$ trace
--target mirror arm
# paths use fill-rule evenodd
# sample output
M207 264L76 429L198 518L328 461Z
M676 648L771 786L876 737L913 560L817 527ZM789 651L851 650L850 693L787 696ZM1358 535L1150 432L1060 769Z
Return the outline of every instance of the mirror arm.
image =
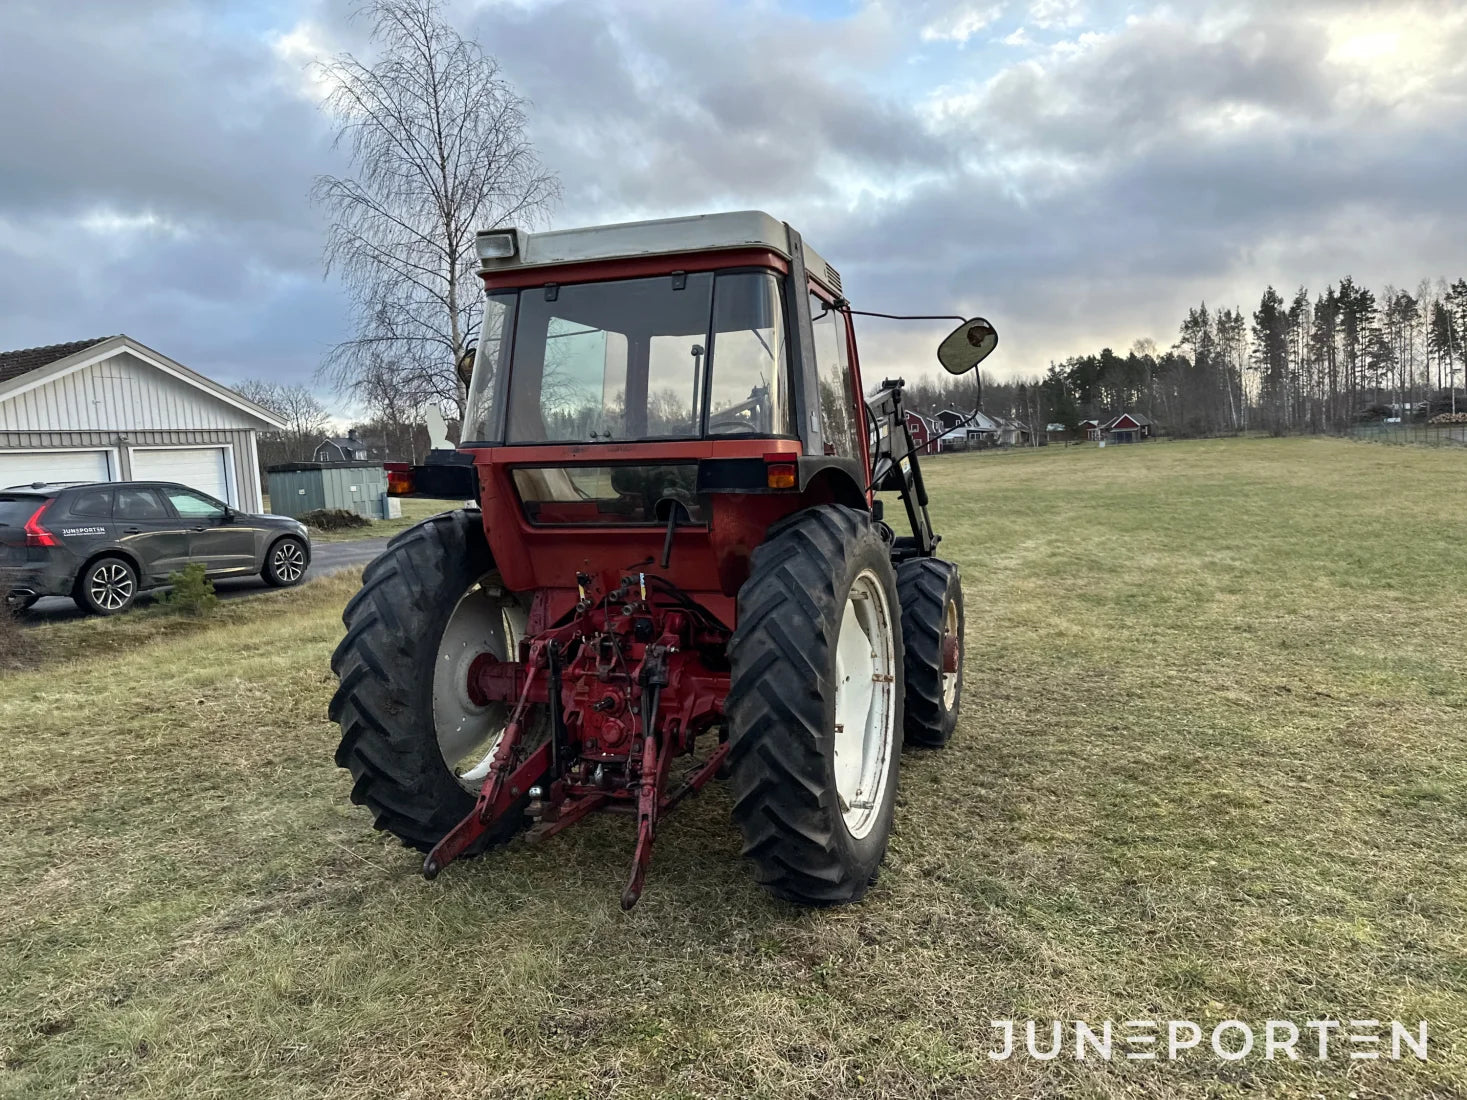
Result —
M900 320L948 320L963 323L969 319L961 316L951 315L900 315L876 312L856 310L850 308L849 303L842 299L836 303L836 308L849 314Z

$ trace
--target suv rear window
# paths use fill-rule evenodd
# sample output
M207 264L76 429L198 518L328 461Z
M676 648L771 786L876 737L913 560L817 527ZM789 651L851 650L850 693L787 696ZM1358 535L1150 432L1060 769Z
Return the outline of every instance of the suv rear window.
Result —
M47 497L34 495L0 494L0 526L22 527L36 511L46 501Z
M107 518L112 515L113 505L113 495L111 490L83 490L76 493L71 505L70 514L77 517L98 518Z

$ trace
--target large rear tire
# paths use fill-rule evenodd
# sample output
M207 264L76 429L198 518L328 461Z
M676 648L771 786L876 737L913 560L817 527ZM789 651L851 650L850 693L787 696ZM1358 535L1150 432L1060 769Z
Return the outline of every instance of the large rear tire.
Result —
M738 594L738 624L730 642L731 684L726 706L735 819L744 835L744 854L754 862L756 879L774 895L799 904L821 906L859 901L874 880L889 840L898 779L903 682L900 612L889 547L869 515L841 506L822 504L771 527L767 540L753 553L750 576Z
M458 511L435 516L397 535L363 573L363 585L342 613L347 632L333 654L331 667L340 679L328 713L343 732L334 760L354 777L351 800L372 810L376 828L390 831L410 847L427 852L472 809L505 716L503 706L477 707L467 697L467 667L481 651L512 660L516 629L523 630L523 602L500 589L478 512ZM520 804L469 855L511 837L528 824Z
M906 560L896 569L905 651L905 743L928 748L942 748L950 741L958 720L963 676L964 624L962 589L957 565L933 557Z

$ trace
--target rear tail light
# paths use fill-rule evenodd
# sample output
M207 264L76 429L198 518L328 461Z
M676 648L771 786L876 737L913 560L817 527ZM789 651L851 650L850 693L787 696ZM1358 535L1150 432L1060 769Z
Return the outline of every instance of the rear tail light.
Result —
M407 470L387 470L387 490L389 495L398 496L410 495L413 491L414 480L411 472Z
M54 535L39 523L44 512L50 507L52 500L47 500L33 513L24 526L26 547L55 547L60 544Z
M767 485L768 489L783 490L795 489L797 485L797 468L795 463L785 462L767 463Z

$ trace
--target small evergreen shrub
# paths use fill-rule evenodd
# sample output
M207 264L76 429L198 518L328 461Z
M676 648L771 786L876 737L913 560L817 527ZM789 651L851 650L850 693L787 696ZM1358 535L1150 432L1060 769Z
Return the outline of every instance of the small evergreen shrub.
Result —
M158 602L171 610L201 616L212 612L218 605L219 601L213 585L206 574L206 567L201 563L195 562L170 575L169 580L173 590L159 594Z

